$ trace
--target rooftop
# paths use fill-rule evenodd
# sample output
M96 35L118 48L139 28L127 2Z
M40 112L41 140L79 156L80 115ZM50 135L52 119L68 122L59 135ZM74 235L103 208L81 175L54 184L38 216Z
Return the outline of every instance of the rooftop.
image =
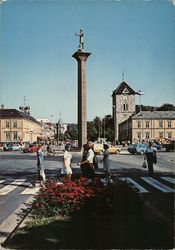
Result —
M175 119L175 111L142 111L138 113L131 118L133 119Z
M117 90L114 90L112 95L120 95L122 94L135 95L136 93L127 83L123 81L123 83L122 81L119 85L116 89Z
M26 113L24 113L16 109L0 109L0 118L6 119L15 118L21 118L32 121L39 124L41 123L39 122L34 118L28 114Z

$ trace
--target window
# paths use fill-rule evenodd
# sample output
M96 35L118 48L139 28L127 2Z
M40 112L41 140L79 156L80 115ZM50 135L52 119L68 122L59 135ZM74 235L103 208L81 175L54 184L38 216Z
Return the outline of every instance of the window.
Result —
M139 120L137 123L137 127L140 128L141 128L141 122Z
M171 139L172 137L172 132L168 132L168 139Z
M150 122L148 121L145 122L146 128L147 128L151 127L149 126Z
M162 128L163 126L163 121L159 121L159 128Z
M163 138L163 132L159 132L159 137L160 139Z
M145 132L145 138L148 140L150 137L150 132Z
M137 132L137 137L140 141L141 137L141 132Z
M126 111L128 110L128 103L124 103L123 106L123 110Z
M13 140L16 141L17 141L18 136L17 138L17 132L14 132L13 135Z
M6 128L10 128L10 122L8 121L6 121Z
M17 128L17 121L14 121L13 124L13 128Z
M10 132L5 132L5 135L6 141L10 141Z
M168 121L168 128L171 128L171 121Z

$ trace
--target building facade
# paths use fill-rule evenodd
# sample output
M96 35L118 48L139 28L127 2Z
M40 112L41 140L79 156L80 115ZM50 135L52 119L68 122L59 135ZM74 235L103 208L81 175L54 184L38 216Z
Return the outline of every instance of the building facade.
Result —
M28 114L15 109L6 109L2 108L4 109L0 109L0 142L3 143L22 143L26 144L36 142L39 136L41 136L41 124L34 118Z
M175 140L175 111L142 111L135 115L131 118L124 122L119 125L120 133L120 140L125 141L128 127L127 128L127 124L128 122L131 133L129 133L129 138L126 138L134 143L144 140L146 141L153 140L158 140L160 141L164 139Z
M113 91L112 98L113 116L114 120L114 126L115 142L119 140L119 124L125 121L126 120L135 113L135 97L136 93L127 83L123 81L116 89L117 90Z

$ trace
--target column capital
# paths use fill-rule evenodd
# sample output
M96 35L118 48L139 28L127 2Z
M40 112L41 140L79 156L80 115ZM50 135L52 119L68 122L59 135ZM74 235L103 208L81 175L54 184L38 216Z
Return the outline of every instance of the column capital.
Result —
M74 58L78 61L86 61L87 59L91 54L90 52L77 51L71 56Z

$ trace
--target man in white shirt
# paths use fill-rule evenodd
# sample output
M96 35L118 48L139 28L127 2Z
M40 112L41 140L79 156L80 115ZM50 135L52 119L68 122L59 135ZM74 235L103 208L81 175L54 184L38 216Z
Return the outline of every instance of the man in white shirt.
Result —
M93 158L94 160L93 144L90 142L88 142L87 144L87 148L88 152L87 150L86 160L85 160L78 164L78 165L82 166L80 165L85 165L85 168L84 175L86 178L93 179L94 177L94 173Z

